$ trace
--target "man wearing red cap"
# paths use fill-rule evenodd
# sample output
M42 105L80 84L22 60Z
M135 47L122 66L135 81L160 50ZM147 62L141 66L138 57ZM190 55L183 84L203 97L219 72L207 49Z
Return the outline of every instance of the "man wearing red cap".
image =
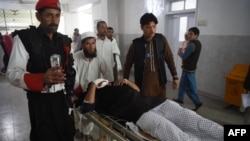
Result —
M36 6L37 13L36 14L36 18L40 23L39 27L32 27L19 31L13 40L13 47L6 75L12 85L23 89L27 92L28 104L31 126L30 141L74 141L74 137L75 131L73 118L69 114L69 105L70 103L65 100L69 96L75 81L75 71L73 68L73 61L72 54L69 54L70 50L71 39L57 32L57 29L59 24L61 12L60 6L58 0L39 0ZM51 58L55 53L58 58ZM56 62L57 66L54 66L55 60Z
M37 4L36 5L36 10L38 10L38 11L42 9L49 8L57 9L60 10L61 8L60 9L60 4L59 0L38 0Z

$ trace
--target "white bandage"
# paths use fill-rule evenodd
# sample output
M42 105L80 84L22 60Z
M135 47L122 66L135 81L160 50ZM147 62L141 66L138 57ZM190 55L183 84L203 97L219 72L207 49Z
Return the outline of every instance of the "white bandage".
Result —
M102 88L107 85L108 85L109 81L105 79L99 78L101 79L97 79L94 81L92 81L96 84L97 88Z
M123 79L125 80L125 84L128 84L128 80L127 79Z

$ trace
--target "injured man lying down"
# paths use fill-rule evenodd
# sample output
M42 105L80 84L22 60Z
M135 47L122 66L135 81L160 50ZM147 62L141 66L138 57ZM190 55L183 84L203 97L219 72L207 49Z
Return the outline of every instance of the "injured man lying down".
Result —
M186 108L181 107L178 103L168 99L164 99L155 97L151 97L140 94L140 90L135 83L126 79L118 80L114 82L108 82L108 80L102 79L97 79L89 84L88 90L83 95L83 100L81 104L81 113L85 113L93 110L100 114L104 114L109 116L113 116L121 119L135 123L140 129L154 137L162 141L223 141L224 139L223 135L224 131L223 127L217 123L203 117L199 115L195 112Z

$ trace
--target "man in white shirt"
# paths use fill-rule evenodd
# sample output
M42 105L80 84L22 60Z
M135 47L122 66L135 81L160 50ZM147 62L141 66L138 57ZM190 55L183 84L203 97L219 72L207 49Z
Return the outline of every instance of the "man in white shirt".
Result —
M89 83L98 78L102 75L105 79L107 79L111 81L113 77L112 76L111 72L108 71L108 68L106 63L102 57L103 56L98 55L96 50L96 37L94 33L92 32L86 32L82 34L81 35L81 41L82 51L80 51L74 54L74 63L76 68L76 72L77 80L79 77L79 88L80 86L83 92L87 90L86 89Z
M120 55L116 54L115 54L114 58L115 60L114 75L114 79L117 80L118 78L118 73L122 71L122 65L120 59ZM107 37L117 49L118 47L119 49L118 44L116 40L113 36L114 30L112 27L107 27Z
M76 69L76 78L78 82L79 80L79 86L75 89L74 93L79 99L81 96L82 92L86 92L89 83L95 80L101 76L101 75L105 78L109 80L112 80L113 78L110 71L109 71L106 63L102 57L97 55L96 48L96 37L95 33L91 32L86 32L82 34L81 35L81 43L82 51L79 51L74 54L74 62ZM82 127L86 128L92 126L90 121L86 121L79 112L75 110L74 112L75 124L75 128L78 129L77 132L76 137L81 137L82 135L83 130L80 128Z
M109 71L112 72L112 75L113 79L111 80L114 80L113 74L113 67L115 66L115 62L114 58L115 58L114 56L120 55L120 51L118 47L119 46L114 46L110 40L106 37L107 31L107 25L105 21L99 21L97 24L97 36L98 36L96 41L97 53L100 56L106 61L108 68Z

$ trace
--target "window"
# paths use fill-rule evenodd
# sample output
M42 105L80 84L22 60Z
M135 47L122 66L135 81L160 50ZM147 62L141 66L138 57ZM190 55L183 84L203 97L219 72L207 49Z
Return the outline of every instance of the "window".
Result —
M5 33L10 33L14 31L14 30L18 30L26 28L30 27L28 26L30 25L37 25L36 19L35 16L35 10L10 10L0 9L0 32Z
M185 9L195 9L196 7L196 0L186 0L185 5Z
M172 2L171 5L171 11L175 11L184 10L184 1L179 1L177 2Z
M175 1L171 2L171 6L170 10L171 9L170 11L179 11L184 10L195 9L196 7L197 0L184 0L180 1Z

